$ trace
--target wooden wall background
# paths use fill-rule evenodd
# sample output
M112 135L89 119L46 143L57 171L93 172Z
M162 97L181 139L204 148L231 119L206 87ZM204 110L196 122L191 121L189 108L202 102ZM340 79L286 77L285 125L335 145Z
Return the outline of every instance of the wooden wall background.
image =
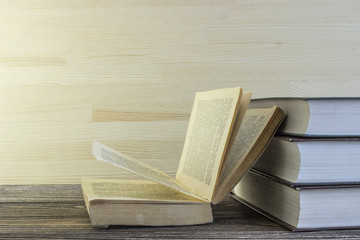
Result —
M360 2L355 0L342 1L336 0L229 0L225 1L213 0L118 0L93 1L89 0L58 0L54 1L32 0L0 0L0 184L47 183L77 183L82 176L106 177L133 176L112 166L96 161L91 154L91 142L95 139L147 162L173 175L176 170L187 126L187 121L195 92L217 88L239 86L254 92L253 97L296 96L360 96Z

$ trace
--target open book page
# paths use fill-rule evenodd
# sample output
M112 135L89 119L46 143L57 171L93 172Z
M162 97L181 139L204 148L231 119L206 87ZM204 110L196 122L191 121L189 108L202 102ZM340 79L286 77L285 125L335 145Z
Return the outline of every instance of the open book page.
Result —
M93 153L97 160L104 161L134 173L161 184L167 186L176 190L188 194L193 195L179 185L176 181L165 173L155 168L150 165L135 159L96 141L94 141L92 149Z
M230 154L230 150L232 147L236 139L237 134L242 123L244 117L246 113L248 106L250 102L252 93L248 91L243 93L240 101L240 105L238 110L236 114L235 122L233 128L231 132L229 142L226 151L224 159L224 165L223 163L220 170L220 174L222 172L224 167L225 167L228 156Z
M204 202L199 199L191 197L166 186L151 181L143 180L131 180L109 179L103 179L83 178L82 181L82 185L84 192L86 192L89 201L93 199L99 200L103 199L110 200L130 200L129 202L133 202L131 200L143 200L144 202L149 201L153 203L158 201L161 202L165 201L178 202Z
M272 108L264 109L249 109L247 110L242 123L236 135L235 141L225 161L223 170L221 174L219 185L213 202L215 203L221 200L236 184L254 163L264 150L283 118L283 113L277 106Z
M208 201L211 201L215 185L219 176L220 169L233 125L235 121L235 113L237 112L242 93L242 88L234 88L230 89L222 89L205 92L200 92L196 94L182 154L176 177L176 180L188 189L193 193L200 196Z

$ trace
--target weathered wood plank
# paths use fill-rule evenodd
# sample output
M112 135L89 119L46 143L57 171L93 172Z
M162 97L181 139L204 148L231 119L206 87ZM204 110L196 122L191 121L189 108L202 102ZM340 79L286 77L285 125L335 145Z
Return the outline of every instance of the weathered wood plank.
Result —
M338 238L357 239L360 234L360 230L326 231L315 232L293 233L230 198L220 204L213 207L214 217L214 223L205 225L176 227L135 227L113 226L107 229L101 229L93 228L90 224L79 185L15 185L11 186L0 186L0 239L131 239L135 238L164 239L174 238L179 239L300 239L333 239Z

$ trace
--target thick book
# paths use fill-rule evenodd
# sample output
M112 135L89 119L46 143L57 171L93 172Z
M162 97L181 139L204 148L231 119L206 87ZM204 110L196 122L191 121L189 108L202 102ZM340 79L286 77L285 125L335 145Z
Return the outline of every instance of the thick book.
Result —
M309 231L329 229L349 229L360 228L360 189L359 185L345 185L321 186L316 187L312 186L308 187L295 188L261 174L251 171L249 171L235 187L232 194L233 198L252 208L289 229L295 231Z
M304 138L285 136L276 136L271 141L269 145L253 167L253 169L277 178L281 181L286 181L294 186L309 185L324 185L355 184L360 184L360 138Z
M175 179L155 168L96 141L93 144L93 154L97 160L105 161L148 179L143 181L107 179L83 179L82 188L88 212L93 225L105 227L111 225L144 225L153 226L202 224L212 222L211 203L215 204L219 202L226 196L262 153L276 131L284 116L283 110L275 106L271 108L246 110L251 97L250 92L243 92L241 88L230 88L196 93L183 149Z
M360 98L264 98L251 100L250 108L265 107L276 105L284 110L286 117L279 129L279 133L288 135L309 136L360 136Z

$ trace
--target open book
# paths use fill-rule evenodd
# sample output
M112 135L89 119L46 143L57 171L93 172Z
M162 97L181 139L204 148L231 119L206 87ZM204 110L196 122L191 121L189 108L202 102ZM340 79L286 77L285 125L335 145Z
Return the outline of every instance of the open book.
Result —
M284 117L283 111L277 107L262 109L247 109L251 96L250 92L243 92L241 87L196 93L183 150L175 180L163 172L147 164L130 157L98 142L93 142L93 153L97 160L102 160L142 176L147 180L82 179L82 188L86 204L92 224L96 226L121 225L147 225L154 226L204 224L212 221L211 203L216 204L226 196L262 153Z

